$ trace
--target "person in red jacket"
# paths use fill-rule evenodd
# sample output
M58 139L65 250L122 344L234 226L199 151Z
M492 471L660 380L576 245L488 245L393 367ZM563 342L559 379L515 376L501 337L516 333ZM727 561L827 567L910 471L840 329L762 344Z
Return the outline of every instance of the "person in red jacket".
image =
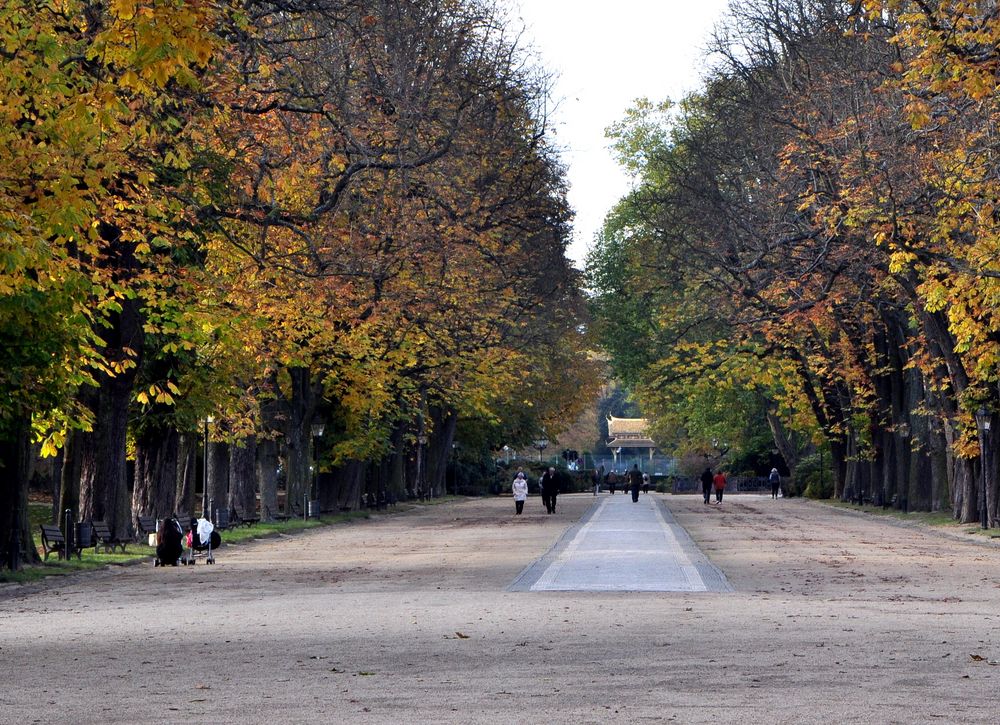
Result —
M716 497L715 503L720 505L723 499L723 495L726 485L726 478L721 470L716 473L713 479L713 483Z

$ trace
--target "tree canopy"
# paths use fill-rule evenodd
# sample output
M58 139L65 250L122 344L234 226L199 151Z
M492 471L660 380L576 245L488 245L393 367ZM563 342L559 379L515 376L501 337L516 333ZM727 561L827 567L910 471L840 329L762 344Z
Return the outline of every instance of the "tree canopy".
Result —
M973 414L981 409L994 418L998 403L994 282L996 274L993 153L997 93L987 78L997 67L993 6L962 2L747 2L735 5L713 40L714 63L702 89L674 105L641 102L610 133L624 165L636 175L636 187L607 219L602 239L588 261L598 328L622 377L633 382L642 403L693 448L713 439L738 441L740 424L750 415L771 428L775 445L792 467L816 444L830 449L838 496L867 498L906 509L950 507L960 519L998 522L995 440L978 430Z

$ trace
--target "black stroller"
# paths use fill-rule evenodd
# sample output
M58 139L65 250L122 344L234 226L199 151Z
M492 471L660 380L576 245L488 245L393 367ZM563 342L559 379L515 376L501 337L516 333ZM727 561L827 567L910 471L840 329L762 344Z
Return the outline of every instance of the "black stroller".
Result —
M176 517L172 516L161 520L157 533L156 559L154 561L154 566L177 566L183 552L183 542L184 535L181 525Z
M206 556L206 564L215 564L213 550L221 546L221 536L214 528L213 524L206 519L200 519L192 518L188 533L184 536L186 545L183 563L187 565L195 565L195 557Z

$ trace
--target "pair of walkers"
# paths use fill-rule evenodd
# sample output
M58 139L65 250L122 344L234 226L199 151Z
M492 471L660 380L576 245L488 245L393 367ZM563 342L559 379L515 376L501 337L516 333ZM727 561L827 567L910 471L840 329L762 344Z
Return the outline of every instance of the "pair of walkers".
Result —
M555 469L551 466L541 477L540 482L542 501L548 514L555 514L558 492L558 484ZM524 503L527 497L528 489L527 481L524 472L519 470L512 484L512 491L515 503L515 513L519 516L523 511Z
M710 504L712 490L715 494L715 503L721 505L727 481L725 476L722 471L717 472L713 475L711 468L707 467L700 478L702 485L702 490L705 504Z

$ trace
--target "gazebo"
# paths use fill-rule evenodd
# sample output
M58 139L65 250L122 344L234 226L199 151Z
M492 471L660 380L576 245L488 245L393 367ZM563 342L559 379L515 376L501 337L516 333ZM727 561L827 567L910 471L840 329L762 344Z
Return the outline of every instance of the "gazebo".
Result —
M616 462L619 454L623 448L647 448L649 452L649 457L651 461L656 444L647 434L648 420L644 418L618 418L608 415L608 428L609 434L608 445L614 453Z

